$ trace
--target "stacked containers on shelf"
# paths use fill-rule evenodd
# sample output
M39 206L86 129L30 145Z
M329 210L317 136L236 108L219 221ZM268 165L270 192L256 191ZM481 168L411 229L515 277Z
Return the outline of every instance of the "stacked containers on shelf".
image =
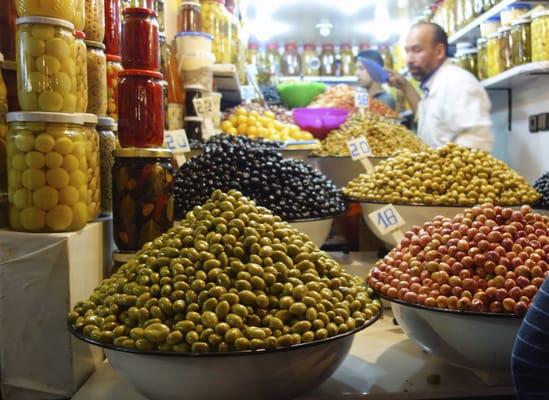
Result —
M120 18L122 9L121 0L104 0L105 30L104 40L106 59L106 71L107 103L106 115L116 121L118 120L118 74L123 70L121 62L121 50L120 45L121 37L121 23Z
M177 34L177 43L179 59L179 71L181 79L185 84L200 85L206 89L211 90L213 83L213 72L214 56L212 53L212 44L213 38L210 34L201 32L181 32Z
M86 156L88 164L87 169L88 193L88 200L87 204L88 208L88 218L89 222L96 220L99 216L101 212L101 181L100 158L100 146L99 135L97 130L98 118L95 114L82 114L84 124L83 131L86 143Z
M0 227L4 227L7 226L8 216L8 202L7 179L7 170L6 165L7 161L6 146L7 125L6 120L6 115L8 110L7 91L1 72L1 68L4 62L4 57L2 53L0 53Z
M85 41L86 36L84 32L76 29L75 34L76 56L76 112L80 113L84 113L87 111L88 103L88 83L87 60L87 47Z
M201 25L203 30L213 36L213 51L215 58L215 62L219 64L231 64L231 42L232 40L230 15L225 5L225 0L201 0Z

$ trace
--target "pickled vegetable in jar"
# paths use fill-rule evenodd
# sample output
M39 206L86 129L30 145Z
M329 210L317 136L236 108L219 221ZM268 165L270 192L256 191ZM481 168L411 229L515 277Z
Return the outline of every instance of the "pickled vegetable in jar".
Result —
M165 19L164 21L165 16L164 7L165 9L164 0L155 0L154 5L154 10L157 14L159 29L160 33L165 31Z
M117 146L117 140L114 132L115 126L115 122L112 118L99 117L98 120L97 129L99 137L100 151L100 172L101 208L103 216L112 213L112 168L114 164L114 152Z
M145 8L127 8L124 12L124 18L122 24L122 39L121 44L122 60L122 64L125 69L143 69L156 71L160 70L159 44L159 28L155 11Z
M86 17L86 13L85 6L86 0L74 0L74 9L75 15L73 23L75 27L75 30L82 31L84 31L85 27Z
M184 128L188 139L195 139L201 141L203 140L203 136L202 132L203 126L203 118L194 116L184 117Z
M88 164L87 174L88 196L87 200L88 214L88 222L93 222L98 218L101 212L101 172L100 147L99 136L96 127L98 120L97 116L92 114L81 114L84 122L83 130L86 146L86 157Z
M16 5L17 13L19 17L34 16L38 16L54 18L64 20L71 23L75 22L75 9L74 0L53 0L47 1L25 0L14 0ZM1 0L4 2L7 0Z
M481 31L481 36L487 38L492 35L498 32L498 29L501 27L500 18L499 16L494 16L481 23L480 27Z
M19 103L23 111L71 112L75 112L77 106L76 45L73 33L75 27L69 22L57 19L42 17L22 17L17 20L17 41L18 45L17 60L17 90Z
M531 30L532 62L549 60L549 11L542 11L535 13L532 17Z
M304 44L304 50L302 56L302 72L304 76L318 76L320 71L320 60L317 54L316 50L316 46L313 44Z
M166 48L166 73L164 76L167 82L168 86L168 102L171 104L177 103L178 104L183 104L185 100L184 99L184 94L182 88L183 86L179 75L177 57L171 46L167 45Z
M235 6L234 0L226 0L226 7L229 14L230 19L231 31L231 63L236 66L238 66L239 60L239 49L240 35L241 35L239 18Z
M285 76L300 76L301 72L301 60L297 50L297 44L294 42L290 42L285 45L285 52L283 56L282 63L282 71Z
M501 11L500 15L501 21L501 25L504 26L511 27L514 21L521 18L530 11L531 7L528 3L518 3L518 2L508 6L508 7Z
M322 47L322 52L320 58L320 75L325 76L335 76L335 57L334 48L332 44L324 44Z
M2 76L1 69L2 65L4 62L3 54L0 52L0 195L7 192L7 181L6 158L6 137L8 128L6 120L6 116L8 109L7 90Z
M86 0L85 5L85 26L84 31L86 35L87 40L98 42L103 42L105 33L105 21L104 4L104 0Z
M107 116L117 121L118 119L118 77L119 73L123 70L121 63L121 57L114 55L106 55L107 61Z
M8 187L10 209L9 213L10 227L16 231L39 232L58 232L79 230L85 226L88 220L88 199L86 141L82 131L83 121L79 114L69 114L34 112L8 113L9 130L7 140Z
M341 68L342 76L355 76L355 66L354 57L352 49L351 44L342 44L341 47L340 58L341 56Z
M205 91L203 87L198 85L185 85L184 88L185 106L184 110L185 114L185 117L196 117L197 115L196 108L195 110L193 99L203 98Z
M498 32L489 36L487 40L487 61L488 69L487 67L488 77L492 77L499 74L503 71L503 67L501 62L500 53L500 42Z
M87 63L87 48L85 42L85 33L77 30L75 33L76 55L76 83L77 87L76 94L77 101L76 108L76 112L80 113L84 113L87 111L88 101L88 86Z
M178 32L200 32L202 28L201 27L201 7L199 2L197 0L193 1L183 1L180 5L178 13L178 17L177 22Z
M162 82L163 77L161 73L152 71L127 69L119 73L118 122L118 136L121 147L138 147L142 148L153 147L162 147L164 134L164 100Z
M254 42L250 42L248 45L248 50L246 58L246 63L252 65L253 65L257 68L262 62L261 57L261 53L259 50L259 44Z
M510 47L512 51L512 65L515 66L531 62L531 32L530 25L531 21L530 18L522 18L514 21L512 25Z
M113 218L114 240L119 250L130 251L137 251L146 243L153 240L173 226L174 194L174 168L172 164L172 152L164 149L120 149L115 152L115 163L112 170L113 184Z
M104 41L106 54L120 56L120 44L121 26L120 15L121 11L120 6L120 0L104 0L105 16L105 28Z
M488 78L488 63L487 42L487 38L479 38L477 41L477 61L478 79L483 80Z
M213 51L215 58L217 64L231 64L231 29L230 16L225 7L225 0L206 0L201 2L201 25L203 31L211 34L214 38L213 45Z
M502 72L507 70L512 67L512 54L510 46L511 28L509 27L503 27L498 30L498 35L500 55L500 67L502 68Z
M463 54L462 67L473 75L478 78L478 73L477 56L478 52L477 49L468 49L470 50L466 50Z
M16 56L16 22L17 14L14 0L5 0L0 2L0 51L6 60L15 60Z
M106 116L108 103L107 86L107 63L104 50L105 48L104 44L99 42L86 41L87 51L88 92L88 103L87 112L99 116Z

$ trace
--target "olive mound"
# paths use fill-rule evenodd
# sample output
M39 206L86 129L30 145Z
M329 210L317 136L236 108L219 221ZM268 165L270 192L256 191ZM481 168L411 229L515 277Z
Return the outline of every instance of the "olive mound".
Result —
M75 329L94 340L125 348L146 351L190 352L197 353L273 349L320 340L346 333L365 324L379 313L381 303L371 298L372 290L365 287L362 280L347 273L332 259L311 242L306 235L299 232L266 209L258 206L235 190L226 193L216 190L205 204L195 207L180 224L144 246L135 257L102 283L86 301L78 302L68 316Z

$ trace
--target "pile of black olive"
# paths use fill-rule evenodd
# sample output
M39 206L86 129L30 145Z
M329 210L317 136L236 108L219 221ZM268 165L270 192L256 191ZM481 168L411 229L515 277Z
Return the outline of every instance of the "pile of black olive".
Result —
M541 198L539 200L538 205L543 208L549 208L549 171L548 171L536 180L534 184L534 188L541 194Z
M260 142L239 136L216 135L205 144L202 154L190 160L182 166L175 176L175 214L178 219L183 218L187 212L206 201L214 190L219 189L225 192L235 189L252 199L258 204L271 210L285 220L290 221L304 219L334 216L342 213L346 208L340 191L321 173L301 161L290 159L286 159L266 142Z

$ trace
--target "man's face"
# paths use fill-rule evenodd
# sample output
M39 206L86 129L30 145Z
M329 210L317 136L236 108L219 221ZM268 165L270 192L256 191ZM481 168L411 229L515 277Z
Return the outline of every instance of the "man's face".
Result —
M426 77L435 70L446 57L443 44L434 44L434 33L433 28L427 25L419 25L412 28L406 39L405 48L407 65L413 77L417 80L421 80Z
M371 85L372 83L372 79L370 75L367 70L361 62L356 62L355 68L357 79L358 77L358 82L360 86L368 89Z

